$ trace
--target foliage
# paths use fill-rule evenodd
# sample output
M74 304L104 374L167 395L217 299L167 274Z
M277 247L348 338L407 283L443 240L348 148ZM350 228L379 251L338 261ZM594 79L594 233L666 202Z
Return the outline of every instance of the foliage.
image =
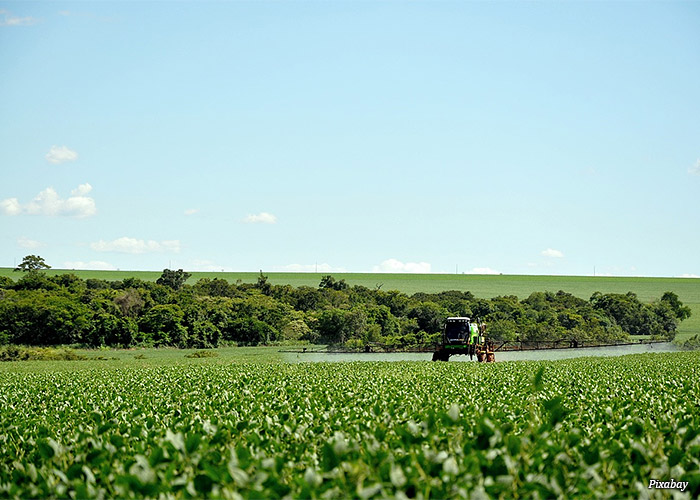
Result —
M668 492L680 498L697 498L700 493L700 414L696 401L700 390L700 353L687 352L545 362L504 363L488 366L471 363L330 363L287 365L241 363L224 365L206 360L186 365L135 369L54 371L44 373L0 372L0 496L14 498L285 498L637 498L652 478L672 478L690 483L685 491Z
M219 354L214 351L208 350L199 350L192 353L188 354L185 355L186 358L211 358L219 356L217 355Z
M31 360L52 361L67 360L71 361L80 360L87 360L89 358L68 348L44 348L17 346L8 346L0 347L0 361L26 361Z
M187 340L187 330L183 324L184 314L182 310L178 305L172 304L166 305L157 305L152 308L143 316L139 322L139 329L143 334L142 340L144 344L152 345L156 347L172 345L180 347L185 347L188 345Z
M164 269L162 274L156 282L157 284L167 286L177 291L177 290L181 289L187 280L187 279L191 277L191 274L186 272L181 269L175 271L168 269Z
M42 257L35 255L29 255L24 257L22 262L14 269L15 271L28 272L36 272L47 269L52 268L45 261Z
M695 335L689 338L682 342L675 341L678 346L682 349L687 350L700 350L700 335Z
M18 281L0 282L0 343L36 345L81 344L92 347L141 345L210 348L226 343L256 345L274 342L302 341L352 346L381 344L398 348L429 345L438 341L447 316L468 316L486 322L491 336L496 340L610 342L628 340L630 335L645 335L672 340L680 322L691 314L674 293L668 292L655 302L643 304L632 291L626 294L595 293L588 301L566 292L534 292L521 301L514 295L502 295L487 299L475 297L472 293L456 290L409 295L396 291L348 284L329 275L323 277L318 287L273 285L261 271L255 284L233 284L221 279L203 279L192 285L184 283L190 273L166 270L156 283L133 277L111 282L97 279L84 280L71 272L49 277L43 272L26 272Z
M339 291L348 289L349 285L345 281L344 279L336 280L333 276L329 275L323 276L319 285L319 289L331 289Z

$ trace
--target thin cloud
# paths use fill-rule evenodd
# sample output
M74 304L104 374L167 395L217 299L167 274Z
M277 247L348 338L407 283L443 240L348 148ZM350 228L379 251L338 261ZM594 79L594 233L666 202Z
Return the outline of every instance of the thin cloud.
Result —
M59 164L71 161L75 161L78 157L78 153L76 151L72 150L65 146L55 146L55 145L50 148L49 152L45 156L46 160L54 164Z
M95 215L97 211L95 201L93 198L87 196L93 188L88 182L71 191L71 196L63 200L52 187L47 188L39 193L33 200L25 204L20 203L17 198L10 198L0 201L0 210L3 214L11 216L24 215L67 216L79 218L83 218Z
M126 236L110 241L99 240L90 244L90 248L99 252L109 252L133 254L156 253L179 253L181 245L180 240L168 240L160 241L131 238Z
M30 16L22 17L16 16L12 14L8 11L0 8L0 26L30 26L36 24L39 20Z
M379 266L374 266L372 272L377 273L431 273L431 264L426 262L402 262L396 259L391 258L384 261Z
M107 262L103 261L97 261L93 260L88 262L80 261L68 261L63 263L63 269L80 270L118 270L115 266Z
M275 224L277 221L277 217L274 215L266 212L262 212L255 215L248 215L243 221L244 223L255 224Z
M700 275L694 274L690 273L692 274L685 273L678 276L676 277L681 278L700 278Z
M700 159L698 159L695 164L695 165L689 168L688 171L689 174L697 176L700 176Z
M18 238L17 243L21 248L30 249L35 249L43 247L45 244L39 241L30 239L24 236Z
M550 248L546 248L548 249L542 251L541 254L543 256L553 258L563 258L564 256L563 252L559 250L554 249Z
M184 214L188 216L193 215L199 212L199 209L193 208L191 208L184 211Z

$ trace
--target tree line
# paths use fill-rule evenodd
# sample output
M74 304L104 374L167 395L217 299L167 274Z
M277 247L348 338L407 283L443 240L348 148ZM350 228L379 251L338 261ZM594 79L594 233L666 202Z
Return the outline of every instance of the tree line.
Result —
M449 316L466 316L486 322L489 337L495 340L604 342L629 340L630 336L647 335L671 340L674 336L679 322L691 315L674 292L667 292L654 302L643 304L633 292L624 294L596 293L587 301L566 292L535 292L523 300L513 295L484 299L462 291L406 294L395 290L386 291L348 284L331 276L324 276L317 287L270 284L261 271L256 283L230 283L223 279L201 279L192 285L186 284L189 273L166 269L156 283L133 278L114 281L81 278L73 274L47 275L43 271L48 266L25 269L18 281L0 276L0 344L115 346L173 346L185 348L208 348L231 344L254 345L278 342L302 342L360 347L371 343L403 348L429 345L439 341L444 321Z

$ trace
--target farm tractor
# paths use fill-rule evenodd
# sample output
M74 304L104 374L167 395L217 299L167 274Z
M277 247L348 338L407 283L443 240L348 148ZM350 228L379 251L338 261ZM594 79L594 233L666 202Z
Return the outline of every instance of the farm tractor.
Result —
M449 317L446 321L441 344L437 346L432 358L433 361L449 361L450 356L455 355L469 355L471 360L476 356L478 362L495 362L495 352L493 343L485 337L485 323L481 322L477 320L473 321L467 317Z

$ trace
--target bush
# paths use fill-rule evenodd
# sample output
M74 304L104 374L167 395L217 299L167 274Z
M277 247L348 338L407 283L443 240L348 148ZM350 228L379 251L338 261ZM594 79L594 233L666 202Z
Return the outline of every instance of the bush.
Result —
M70 349L66 348L59 349L53 348L29 348L21 346L6 346L0 349L0 361L14 361L37 360L47 361L70 360L87 360L89 358Z
M186 358L208 358L217 357L218 353L213 351L205 350L199 350L192 353L188 354L185 355Z
M682 342L680 341L673 342L682 349L685 350L700 350L700 335L696 335L689 338Z

